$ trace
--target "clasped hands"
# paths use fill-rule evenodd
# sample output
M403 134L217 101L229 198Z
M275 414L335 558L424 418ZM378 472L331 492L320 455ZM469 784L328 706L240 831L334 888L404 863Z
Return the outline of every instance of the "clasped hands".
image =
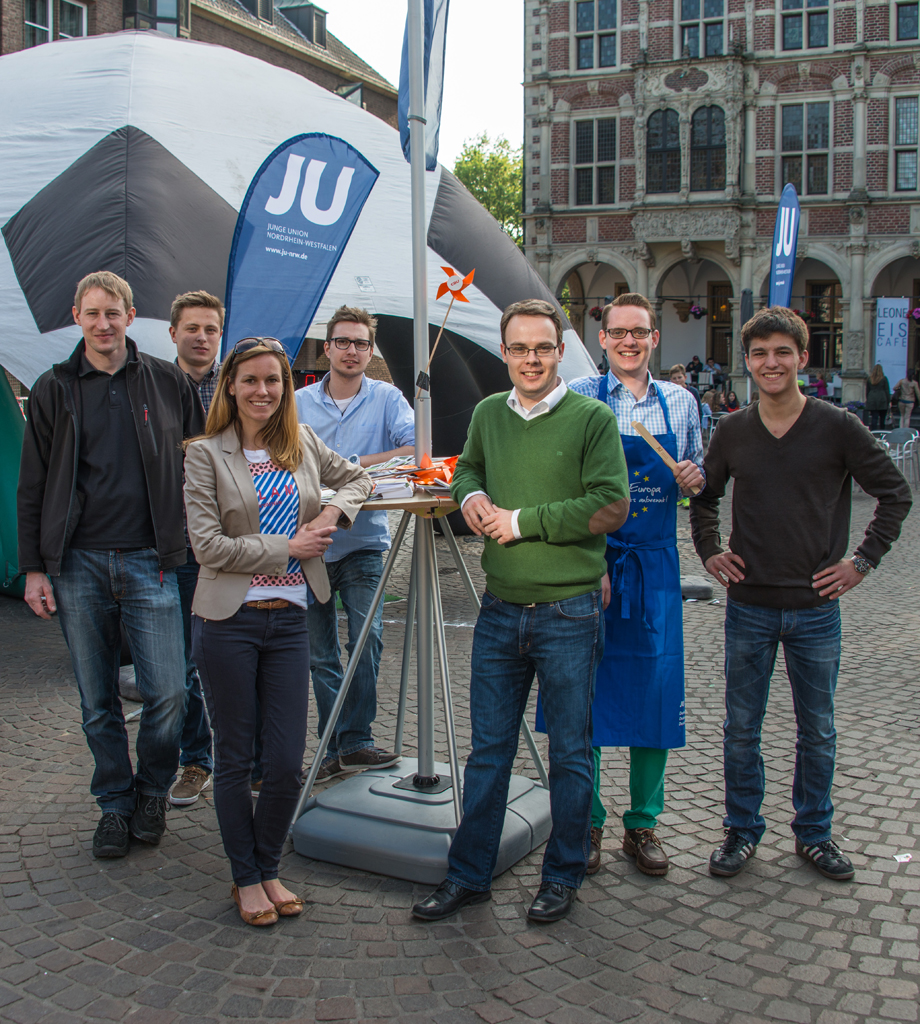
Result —
M506 544L515 539L511 523L513 511L495 506L485 494L476 494L463 504L462 513L467 524L476 536L486 535L500 544Z
M332 536L337 530L336 524L341 514L341 509L329 504L314 520L303 524L289 541L289 556L301 560L317 557L322 557L327 549L332 543Z

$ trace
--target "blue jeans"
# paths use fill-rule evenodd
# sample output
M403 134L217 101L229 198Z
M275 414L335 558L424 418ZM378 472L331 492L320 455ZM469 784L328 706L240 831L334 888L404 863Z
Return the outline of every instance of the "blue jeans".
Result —
M214 733L215 775L214 801L224 848L230 861L233 880L241 887L277 878L280 856L300 793L302 760L305 746L309 689L309 641L304 610L295 606L272 610L243 607L225 620L193 619L193 649L210 710ZM259 710L261 723L263 785L254 811L250 781Z
M63 635L69 647L81 699L84 733L96 764L90 788L101 809L129 816L134 812L137 792L165 798L175 777L185 705L185 667L181 606L175 571L160 571L154 549L129 552L68 549L64 555L60 575L52 580ZM129 639L136 672L136 684L144 703L136 744L136 775L132 768L128 739L118 688L122 623Z
M766 824L760 812L765 786L764 764L761 749L761 732L778 645L782 641L797 723L796 753L792 795L795 812L791 830L802 843L809 846L830 838L833 809L831 793L835 761L836 739L833 701L839 667L841 634L839 601L808 609L776 609L727 601L725 628L726 718L724 723L725 827L736 828L755 844L761 840Z
M346 649L350 657L365 620L382 573L382 552L366 550L353 552L340 560L326 563L332 596L324 605L314 600L307 612L311 654L310 665L318 714L318 736L323 734L343 680L335 598L337 591L347 616L348 638ZM381 601L327 751L328 756L336 757L374 746L371 729L377 713L376 692L377 677L382 650L382 617L383 605Z
M604 628L599 590L557 602L525 606L502 601L486 590L474 633L471 662L470 701L472 748L464 773L463 817L450 848L447 879L455 884L482 891L490 889L506 810L509 781L531 685L537 674L552 756L549 775L552 829L544 854L542 880L579 888L583 880L589 848L594 772L591 707L594 695L596 669L603 652Z
M209 772L213 771L212 747L210 723L204 701L200 679L192 653L191 625L192 621L191 606L198 580L199 566L191 548L187 549L187 563L176 568L176 573L182 607L186 665L186 691L187 701L184 726L181 734L179 763L182 767L197 765Z

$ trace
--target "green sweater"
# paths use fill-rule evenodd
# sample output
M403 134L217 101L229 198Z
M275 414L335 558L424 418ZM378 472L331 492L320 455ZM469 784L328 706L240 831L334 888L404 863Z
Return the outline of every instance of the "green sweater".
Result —
M521 509L517 524L523 539L501 545L486 536L482 562L489 591L502 600L520 604L552 602L596 590L605 571L606 533L619 527L628 508L629 492L626 464L615 416L607 405L568 390L553 410L527 422L507 405L508 392L487 397L475 408L463 452L457 464L451 487L453 498L461 503L472 491L485 491L495 506L510 510Z

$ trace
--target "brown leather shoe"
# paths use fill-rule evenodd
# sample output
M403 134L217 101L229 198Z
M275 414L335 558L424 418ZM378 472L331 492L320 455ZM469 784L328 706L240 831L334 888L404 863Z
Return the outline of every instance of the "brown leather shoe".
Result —
M596 827L592 826L590 832L590 848L586 870L586 874L592 875L598 872L601 866L601 849L603 833L603 827Z
M662 876L667 873L669 866L669 859L653 829L643 828L639 829L628 829L624 832L623 849L627 854L635 857L637 866L640 871L651 876Z
M234 882L231 887L231 895L238 908L241 918L246 924L258 927L271 925L277 922L279 918L278 912L275 908L262 910L255 912L250 912L243 910L241 903L238 886Z

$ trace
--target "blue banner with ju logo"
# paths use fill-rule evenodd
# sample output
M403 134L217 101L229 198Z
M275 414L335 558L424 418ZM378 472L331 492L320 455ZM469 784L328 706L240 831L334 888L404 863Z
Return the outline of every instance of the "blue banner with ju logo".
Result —
M240 339L251 336L274 336L282 342L292 364L379 173L354 147L339 138L312 132L289 139L273 151L259 169L247 191L236 225L228 266L223 356Z
M797 242L800 219L800 208L796 190L793 184L789 183L784 187L776 219L772 248L769 293L769 305L789 308L791 304Z

